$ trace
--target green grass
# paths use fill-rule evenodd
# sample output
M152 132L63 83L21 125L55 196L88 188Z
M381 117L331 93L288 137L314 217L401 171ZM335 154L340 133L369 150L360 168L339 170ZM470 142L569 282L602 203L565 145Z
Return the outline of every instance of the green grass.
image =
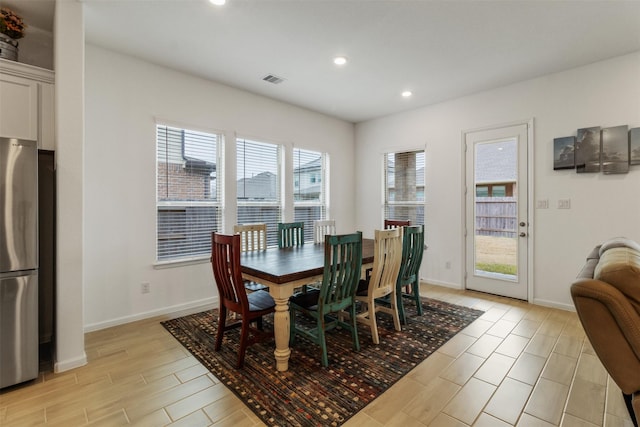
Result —
M498 264L482 263L476 263L476 269L487 272L498 273L510 275L517 275L517 269L515 265Z

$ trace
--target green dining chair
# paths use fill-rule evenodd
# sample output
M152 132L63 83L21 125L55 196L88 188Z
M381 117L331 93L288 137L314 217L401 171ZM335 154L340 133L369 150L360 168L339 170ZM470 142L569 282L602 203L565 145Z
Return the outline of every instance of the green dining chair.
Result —
M289 223L278 223L278 247L283 248L295 246L300 246L304 244L304 222L293 222Z
M405 299L413 300L416 305L418 315L422 315L423 311L420 296L419 287L419 271L422 261L424 249L424 226L420 225L418 226L406 226L403 228L404 232L401 268L398 276L396 292L397 304L400 320L402 324L406 324L406 316L403 301Z
M322 366L327 367L328 363L326 332L339 326L351 332L354 350L359 351L360 347L358 339L355 296L361 273L362 259L362 232L352 234L327 236L324 244L325 260L322 282L320 288L297 294L290 298L290 346L294 343L296 335L301 334L320 346ZM315 328L304 328L296 323L296 313L302 313L315 319ZM349 321L344 321L340 313L348 312Z

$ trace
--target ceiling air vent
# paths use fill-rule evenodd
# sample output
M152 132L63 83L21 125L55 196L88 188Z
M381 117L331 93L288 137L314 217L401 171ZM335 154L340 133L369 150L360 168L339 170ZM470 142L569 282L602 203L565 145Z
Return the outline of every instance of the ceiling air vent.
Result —
M269 74L264 77L263 78L264 81L269 82L274 84L278 84L283 82L285 80L272 74Z

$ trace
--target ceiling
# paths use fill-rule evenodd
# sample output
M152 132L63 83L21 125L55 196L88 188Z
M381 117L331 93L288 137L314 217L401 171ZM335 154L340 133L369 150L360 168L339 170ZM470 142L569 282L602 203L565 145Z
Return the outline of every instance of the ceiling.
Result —
M227 0L225 7L213 6L206 0L84 0L86 41L161 65L353 122L358 122L444 101L640 50L640 1L533 1L325 0ZM42 16L53 12L53 0L0 0L24 13L24 20L46 29ZM332 57L346 55L349 63L340 67L333 64ZM284 79L279 85L262 81L269 73ZM413 96L405 99L400 95L403 90L412 90Z

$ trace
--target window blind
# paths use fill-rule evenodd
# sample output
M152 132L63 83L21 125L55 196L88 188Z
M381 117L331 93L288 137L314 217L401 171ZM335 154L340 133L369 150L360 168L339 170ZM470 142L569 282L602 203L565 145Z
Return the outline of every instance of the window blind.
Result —
M412 224L419 225L424 223L425 181L425 151L411 151L409 152L398 152L385 154L384 163L384 172L385 182L384 193L385 199L383 211L385 219L410 219Z
M297 222L304 222L305 237L305 241L313 241L313 221L320 220L326 219L327 211L326 183L327 169L327 154L318 152L294 148L293 153L294 206L294 220Z
M282 216L280 163L281 155L281 145L245 139L236 139L237 154L237 223L241 224L254 223L267 223L267 246L277 246L277 223L281 221Z
M219 164L220 135L189 130L157 124L156 128L157 150L157 261L180 260L210 255L211 232L221 230L221 203L220 192L222 175Z

